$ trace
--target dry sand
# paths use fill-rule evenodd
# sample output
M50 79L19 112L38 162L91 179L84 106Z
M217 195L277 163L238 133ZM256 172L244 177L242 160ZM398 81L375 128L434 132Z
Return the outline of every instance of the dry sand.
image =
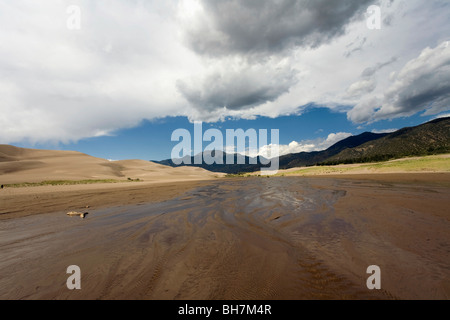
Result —
M191 167L183 167L173 168L142 160L133 160L111 161L90 156L79 152L69 151L54 151L27 149L6 145L0 145L0 184L14 184L27 182L32 183L45 181L66 180L116 180L139 179L145 181L162 183L163 182L178 181L207 180L223 176L224 174L210 172L201 168Z
M291 177L228 179L180 185L133 185L105 190L63 191L59 194L41 192L33 196L48 197L37 214L0 221L0 271L0 299L450 299L450 244L449 187L440 183L449 179L449 174L437 175L387 175L373 180L358 178L313 178ZM82 290L71 291L66 288L66 267L74 264L80 266L82 273ZM366 288L366 267L374 264L381 267L382 290L372 292ZM65 213L87 202L98 202L85 220L67 217ZM107 208L102 206L131 203L134 195L143 196L140 204ZM153 197L164 202L147 203ZM181 196L170 200L168 193ZM23 204L25 211L32 209ZM38 208L41 200L35 200Z

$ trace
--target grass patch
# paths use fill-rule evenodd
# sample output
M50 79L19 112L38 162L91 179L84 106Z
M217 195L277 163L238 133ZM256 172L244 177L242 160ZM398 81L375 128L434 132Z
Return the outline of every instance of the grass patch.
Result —
M282 173L284 174L283 175L312 175L333 174L340 174L345 173L352 170L354 168L348 168L337 166L316 166L314 167L310 167L303 169L298 170L296 171ZM282 175L281 173L277 175Z
M357 164L350 166L343 165L329 166L318 166L305 168L290 172L284 172L281 174L292 175L306 175L341 174L350 173L363 170L369 172L376 172L380 173L399 172L450 172L450 158L439 156L424 156L426 157L414 158L408 158L369 164Z
M140 182L143 180L137 179L129 179L127 180L102 179L94 180L79 180L75 181L71 180L59 180L45 181L33 183L23 182L25 183L7 184L3 187L12 188L31 187L46 186L50 186L73 185L83 185L90 184L109 183L113 183L136 182Z
M229 173L231 174L226 174L225 178L239 178L248 177L251 175L247 173L241 173L233 174Z
M431 156L427 157L408 159L404 159L392 161L373 164L369 165L364 165L360 168L369 168L381 171L390 170L415 171L433 171L450 172L450 158L446 158Z

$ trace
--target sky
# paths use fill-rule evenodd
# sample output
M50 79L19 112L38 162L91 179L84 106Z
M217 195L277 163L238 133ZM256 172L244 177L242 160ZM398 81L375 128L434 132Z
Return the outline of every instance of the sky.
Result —
M341 0L337 1L279 0L183 0L177 1L111 0L107 1L67 0L0 0L0 143L32 148L75 150L108 159L167 159L176 142L171 141L171 133L178 128L192 129L194 121L202 121L205 128L230 129L279 129L281 153L321 150L346 137L364 132L389 132L403 127L416 125L450 113L450 0ZM379 26L376 13L373 6L380 8Z

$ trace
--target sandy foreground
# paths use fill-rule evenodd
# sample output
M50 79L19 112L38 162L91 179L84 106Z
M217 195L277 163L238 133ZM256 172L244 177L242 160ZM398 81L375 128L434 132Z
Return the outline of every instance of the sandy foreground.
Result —
M7 188L0 191L0 220L13 219L26 216L51 212L75 211L90 212L102 208L133 204L139 204L165 201L181 195L191 189L208 183L208 180L188 180L186 181L141 182L119 183L104 183L84 185L42 186L37 187Z
M8 189L0 191L0 299L450 299L450 220L449 209L450 174L431 174L404 174L367 176L245 178L161 184L147 183L114 184L110 186L92 185ZM66 268L77 264L81 270L82 290L68 290ZM366 268L377 264L381 270L381 290L368 290ZM67 211L84 209L87 204L89 215L84 219L65 216Z

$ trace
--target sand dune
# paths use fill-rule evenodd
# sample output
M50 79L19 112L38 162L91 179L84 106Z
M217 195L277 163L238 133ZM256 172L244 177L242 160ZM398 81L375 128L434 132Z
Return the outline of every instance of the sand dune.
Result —
M40 150L20 148L8 145L0 145L0 184L6 184L28 182L37 182L53 180L87 180L92 179L101 180L105 179L126 180L129 178L147 181L161 181L165 180L172 181L197 180L210 179L221 175L216 174L200 168L191 168L187 167L171 168L147 161L141 160L110 161L103 159L90 156L79 152L71 151L58 151Z
M112 162L113 165L117 165L121 167L121 173L127 177L131 177L134 179L149 180L160 179L178 180L182 177L182 180L187 180L206 177L207 178L220 177L226 175L221 173L213 173L202 168L192 167L180 167L174 168L142 160L124 160Z

